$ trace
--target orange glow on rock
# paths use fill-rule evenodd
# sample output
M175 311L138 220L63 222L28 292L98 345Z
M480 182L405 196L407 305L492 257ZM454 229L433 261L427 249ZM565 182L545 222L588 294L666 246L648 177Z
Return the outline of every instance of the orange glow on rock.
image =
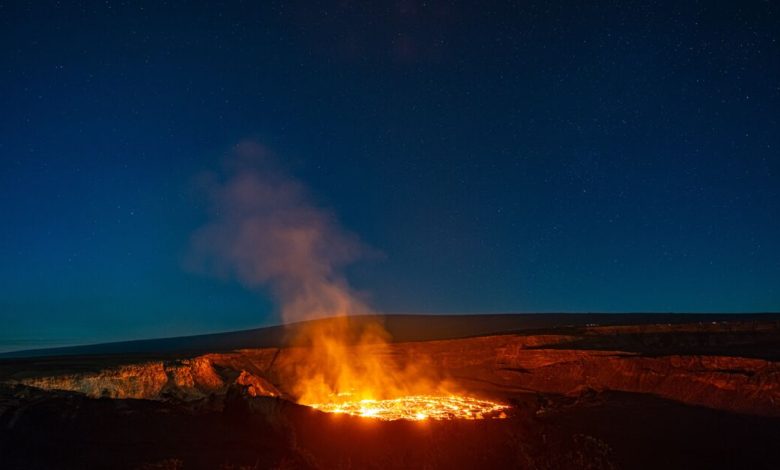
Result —
M389 421L402 419L409 420L479 419L505 417L504 411L508 406L470 396L441 375L426 357L418 354L405 356L395 354L389 346L387 333L379 322L371 317L356 318L344 315L309 323L294 340L295 347L288 349L280 361L292 378L289 390L299 403L329 413L337 413Z

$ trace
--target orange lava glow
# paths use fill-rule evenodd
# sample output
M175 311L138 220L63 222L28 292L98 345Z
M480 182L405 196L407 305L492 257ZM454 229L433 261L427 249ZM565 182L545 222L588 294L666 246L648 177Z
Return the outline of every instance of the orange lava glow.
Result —
M342 413L362 417L390 421L405 419L418 421L430 419L436 420L455 419L469 419L506 418L505 410L507 406L483 400L462 396L456 396L415 395L391 399L378 400L366 399L355 401L342 401L308 405L323 412L336 413Z
M286 359L280 360L280 366L287 364L292 376L291 390L298 402L324 412L349 415L386 421L403 420L431 420L505 418L506 405L472 397L440 374L438 369L426 356L419 354L404 356L396 354L390 349L386 332L379 323L364 317L359 322L346 315L307 325L298 338L298 347L287 350Z

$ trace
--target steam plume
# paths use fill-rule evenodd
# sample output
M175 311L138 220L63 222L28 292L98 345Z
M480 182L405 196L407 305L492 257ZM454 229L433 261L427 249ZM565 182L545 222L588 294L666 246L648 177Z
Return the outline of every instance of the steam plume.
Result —
M279 359L293 380L290 389L300 402L310 404L341 400L346 396L362 399L398 397L416 390L433 390L435 386L422 374L423 359L416 356L414 363L401 367L387 349L387 333L376 319L353 321L353 315L370 313L370 309L349 286L340 269L369 252L356 236L341 227L331 213L313 204L301 183L275 167L266 149L256 143L244 143L236 147L230 159L226 176L211 181L212 220L195 234L193 242L194 250L205 267L227 276L233 276L250 288L267 288L279 305L285 323L329 317L327 321L307 323L297 329L290 348L285 354L289 360Z
M225 275L233 276L249 288L267 288L280 307L284 322L291 322L340 315L366 314L370 311L349 286L339 269L363 256L369 251L355 235L343 229L331 213L313 204L302 184L276 167L270 152L260 145L252 142L245 142L236 146L227 164L227 175L221 180L212 178L208 189L212 203L212 220L195 234L193 242L194 251L202 266Z

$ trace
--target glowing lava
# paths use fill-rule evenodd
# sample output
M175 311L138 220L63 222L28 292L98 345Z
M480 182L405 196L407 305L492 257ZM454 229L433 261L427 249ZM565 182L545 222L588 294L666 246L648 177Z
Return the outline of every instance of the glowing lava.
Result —
M346 414L389 421L404 419L417 421L429 419L439 420L452 419L469 419L506 418L504 411L508 406L469 397L451 395L447 396L423 395L414 395L394 399L376 400L367 399L356 401L343 401L331 403L310 404L309 406L324 412Z

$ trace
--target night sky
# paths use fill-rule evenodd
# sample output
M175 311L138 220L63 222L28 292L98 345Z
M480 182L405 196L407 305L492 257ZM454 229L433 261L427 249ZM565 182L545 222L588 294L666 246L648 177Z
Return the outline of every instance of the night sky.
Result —
M236 143L251 141L270 149L288 173L303 183L317 206L332 213L378 255L346 267L349 280L380 312L469 312L778 311L780 304L780 7L776 1L688 2L562 2L548 0L524 2L265 2L0 2L0 261L0 349L188 334L256 327L278 322L275 307L265 291L247 289L234 279L204 275L186 266L193 233L208 221L208 200L199 189L200 174L218 170Z

